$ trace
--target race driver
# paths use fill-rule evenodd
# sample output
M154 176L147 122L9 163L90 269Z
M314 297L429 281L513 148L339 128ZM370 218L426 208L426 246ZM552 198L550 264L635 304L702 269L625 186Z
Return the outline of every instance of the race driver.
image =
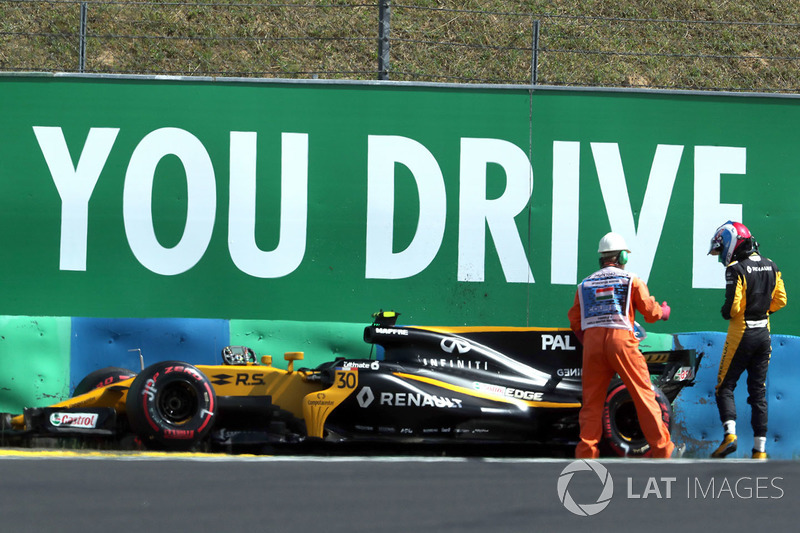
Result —
M712 239L709 254L718 256L720 261L725 267L725 300L721 310L723 318L729 321L727 336L721 357L715 395L724 432L722 443L711 455L715 458L723 458L737 450L736 421L736 411L734 399L734 390L742 373L747 370L748 402L751 406L751 423L754 434L753 459L766 459L767 403L765 382L771 353L770 315L786 305L787 299L781 274L774 262L760 255L757 243L746 226L738 222L728 221L717 229Z
M659 304L650 294L645 282L635 275L624 270L630 252L622 235L611 232L601 238L598 248L600 269L582 281L578 286L573 305L568 314L571 327L583 344L582 405L579 416L580 428L580 439L575 452L576 458L599 458L598 444L602 436L602 416L609 385L614 375L618 374L631 394L642 431L650 447L650 456L654 458L670 458L675 447L670 437L669 430L663 421L661 409L656 399L646 362L638 348L639 342L634 333L635 312L639 311L647 322L669 319L670 309L666 302Z

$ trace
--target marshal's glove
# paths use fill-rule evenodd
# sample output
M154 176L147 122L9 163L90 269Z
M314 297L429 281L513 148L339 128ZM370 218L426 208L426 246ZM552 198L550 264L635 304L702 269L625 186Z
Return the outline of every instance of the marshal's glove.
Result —
M666 301L664 301L661 305L662 312L662 316L661 319L665 321L669 319L670 314L671 310L670 306L668 305Z

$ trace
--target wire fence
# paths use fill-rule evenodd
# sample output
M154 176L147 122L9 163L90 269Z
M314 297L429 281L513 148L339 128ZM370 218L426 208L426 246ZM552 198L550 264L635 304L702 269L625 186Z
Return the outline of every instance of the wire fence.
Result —
M773 20L698 20L686 18L591 16L554 11L556 2L517 2L509 9L503 0L472 2L408 0L401 4L389 0L292 3L223 1L199 2L36 0L0 0L0 71L29 71L201 76L383 80L498 84L661 88L763 92L797 92L800 87L800 23L794 11L773 14Z

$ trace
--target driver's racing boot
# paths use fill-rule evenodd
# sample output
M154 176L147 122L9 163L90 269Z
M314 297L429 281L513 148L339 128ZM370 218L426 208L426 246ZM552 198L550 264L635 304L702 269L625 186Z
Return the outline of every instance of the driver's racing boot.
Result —
M752 459L766 460L767 456L766 452L753 449L752 452Z
M711 455L712 458L724 458L737 450L737 436L734 434L726 434L721 444Z

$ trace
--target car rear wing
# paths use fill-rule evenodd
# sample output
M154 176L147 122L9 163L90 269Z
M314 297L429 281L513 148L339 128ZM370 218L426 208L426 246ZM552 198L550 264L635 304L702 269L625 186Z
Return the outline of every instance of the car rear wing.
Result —
M662 389L672 402L681 389L686 386L693 386L703 354L697 354L696 350L690 349L682 349L680 350L664 350L643 352L653 384Z

